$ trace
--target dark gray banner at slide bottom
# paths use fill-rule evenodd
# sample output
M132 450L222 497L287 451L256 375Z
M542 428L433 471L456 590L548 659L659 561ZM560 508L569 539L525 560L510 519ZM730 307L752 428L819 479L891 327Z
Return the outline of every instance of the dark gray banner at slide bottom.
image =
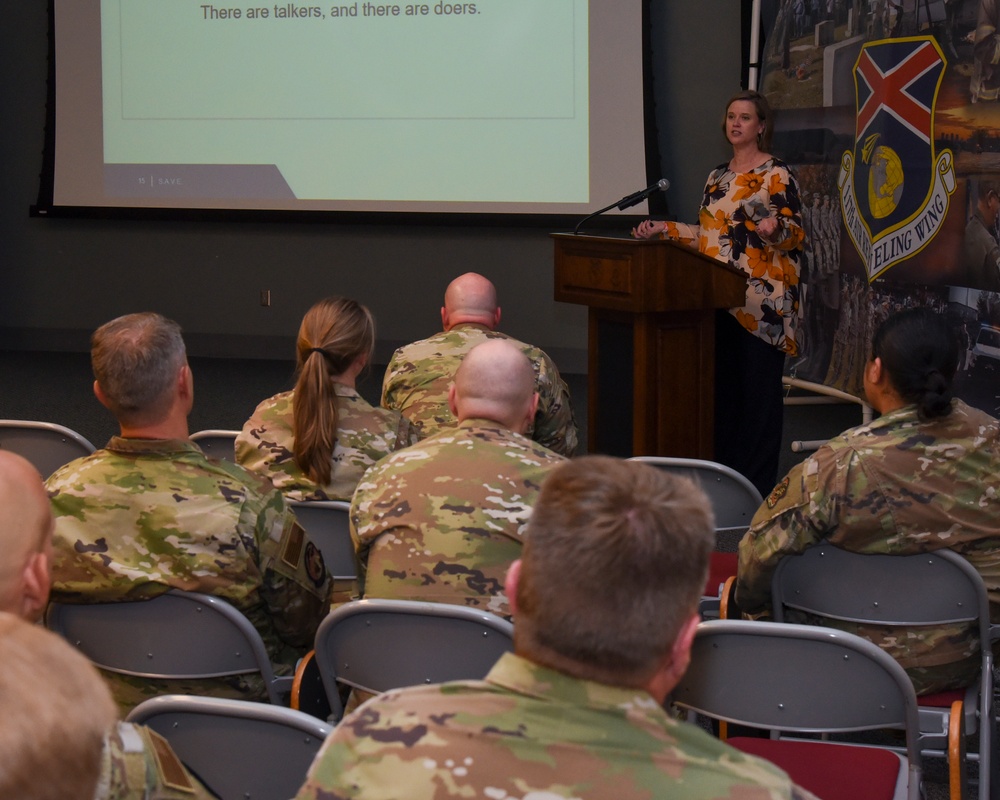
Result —
M209 165L187 164L106 164L104 168L104 188L106 197L151 198L250 199L296 199L276 165Z

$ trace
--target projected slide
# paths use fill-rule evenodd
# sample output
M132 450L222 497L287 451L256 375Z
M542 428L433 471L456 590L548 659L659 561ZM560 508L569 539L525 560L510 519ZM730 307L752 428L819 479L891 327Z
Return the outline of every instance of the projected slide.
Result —
M369 2L316 6L235 1L224 5L156 0L105 0L102 12L105 162L120 165L109 170L112 192L213 194L229 185L229 193L312 199L468 200L549 202L586 200L589 192L586 31L586 4L567 0L480 0L475 3L378 4Z
M585 210L605 181L600 201L645 184L640 15L604 0L499 0L404 2L357 0L311 4L251 0L56 0L57 128L56 203L154 206L374 210ZM618 81L613 92L595 92L594 78ZM594 30L612 20L622 29Z

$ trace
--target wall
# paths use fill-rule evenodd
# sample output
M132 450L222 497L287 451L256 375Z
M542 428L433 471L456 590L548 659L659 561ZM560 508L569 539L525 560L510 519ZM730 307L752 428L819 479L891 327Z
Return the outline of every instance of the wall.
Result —
M319 296L335 293L350 295L372 307L378 323L381 355L390 347L436 331L443 288L454 275L472 268L492 278L499 288L506 332L546 348L567 372L585 372L586 309L552 301L551 244L544 229L265 223L155 222L29 218L27 209L36 199L42 155L47 66L47 13L45 0L8 3L0 33L0 105L3 109L0 152L4 168L0 191L0 348L86 350L88 333L101 322L128 311L155 309L178 320L185 329L191 351L198 355L290 357L290 340L305 309ZM663 174L673 183L668 195L672 213L683 219L694 219L705 174L727 154L718 126L724 99L739 88L740 4L732 0L653 0L653 34L658 118L663 126ZM259 291L271 289L272 307L259 306ZM622 195L637 187L622 186Z

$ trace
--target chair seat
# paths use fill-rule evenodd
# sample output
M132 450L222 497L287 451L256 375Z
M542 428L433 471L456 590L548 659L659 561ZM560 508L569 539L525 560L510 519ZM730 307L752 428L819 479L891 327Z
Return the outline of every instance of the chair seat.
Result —
M826 800L871 800L894 797L897 784L905 775L904 761L894 752L880 748L794 740L776 740L757 738L733 737L727 743L745 753L763 758L785 771L797 785Z
M957 689L920 696L918 696L918 705L922 707L945 708L950 708L954 702L965 700L967 689Z

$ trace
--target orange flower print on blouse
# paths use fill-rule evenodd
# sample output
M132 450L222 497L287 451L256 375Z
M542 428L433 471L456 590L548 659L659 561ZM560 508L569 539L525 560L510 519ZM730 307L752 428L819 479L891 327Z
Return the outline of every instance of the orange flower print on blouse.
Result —
M764 176L758 174L754 172L736 175L736 181L737 190L733 198L738 201L750 199L760 191L764 184Z
M716 168L707 180L699 216L698 246L702 252L735 266L748 276L745 306L730 311L745 329L788 355L797 355L796 331L798 320L799 290L799 262L804 241L798 185L787 165L777 159L772 158L747 173L735 174L726 163ZM766 240L759 232L759 223L768 217L777 220L778 227L774 235Z

